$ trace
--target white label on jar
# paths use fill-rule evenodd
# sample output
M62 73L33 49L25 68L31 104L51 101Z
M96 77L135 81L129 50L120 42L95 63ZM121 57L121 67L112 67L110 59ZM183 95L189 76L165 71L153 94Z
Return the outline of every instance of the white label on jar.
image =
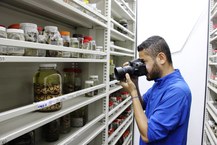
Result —
M82 127L84 124L84 119L82 118L72 118L72 126L77 127Z
M20 55L20 56L24 55L24 48L18 47L8 47L8 54L11 55Z

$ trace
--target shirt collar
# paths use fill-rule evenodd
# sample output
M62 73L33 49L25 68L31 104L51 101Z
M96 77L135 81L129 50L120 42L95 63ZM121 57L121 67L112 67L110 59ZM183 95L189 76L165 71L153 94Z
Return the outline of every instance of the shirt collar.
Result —
M157 83L162 84L167 80L172 78L176 78L180 76L180 71L177 69L176 68L173 72L161 78L156 79L154 80L156 84Z

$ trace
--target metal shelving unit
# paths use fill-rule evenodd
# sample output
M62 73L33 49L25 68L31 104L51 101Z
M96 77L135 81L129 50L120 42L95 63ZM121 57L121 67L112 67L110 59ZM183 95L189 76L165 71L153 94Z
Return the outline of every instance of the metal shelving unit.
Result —
M31 23L37 23L41 25L56 25L62 29L70 31L72 33L83 33L86 35L92 35L98 44L104 47L104 52L99 51L89 50L44 44L0 38L0 46L9 46L45 50L64 51L73 52L81 54L98 55L103 59L89 58L71 58L49 57L14 56L0 55L0 66L3 71L0 74L4 74L5 76L0 77L1 84L0 85L0 95L3 100L0 100L0 109L3 110L0 114L0 145L7 143L33 130L39 130L44 125L52 121L88 105L88 117L91 118L83 127L71 128L70 132L66 134L61 134L58 141L50 143L44 141L40 136L35 145L61 145L65 144L80 145L101 145L116 144L126 130L130 128L130 133L123 145L132 145L133 123L133 113L124 120L111 136L108 136L108 126L121 114L129 107L133 104L130 97L124 100L117 106L111 110L108 109L109 99L110 94L122 90L118 80L109 81L109 77L110 67L109 61L113 56L115 59L115 65L120 66L125 62L135 58L136 34L136 1L133 0L128 3L124 0L93 0L96 4L100 11L96 11L89 6L79 0L50 0L46 1L40 0L15 0L11 1L3 0L0 3L0 17L3 18L1 23L7 26L16 20L17 23L26 22L32 19ZM31 77L38 68L36 66L41 63L58 63L59 70L74 63L79 63L83 70L82 79L91 74L97 73L101 79L101 83L99 85L62 95L58 97L36 103L31 100L32 95L31 88L32 79ZM62 103L62 108L58 111L46 113L36 111L40 109L60 102ZM84 94L95 90L100 90L98 95L86 98ZM123 18L129 22L127 29L117 22ZM120 28L127 33L127 35L111 27L111 23ZM27 90L17 89L16 86L27 89ZM109 41L116 41L112 46ZM2 16L8 14L7 19ZM29 85L26 88L21 85ZM11 12L16 15L10 15ZM18 68L18 74L15 73ZM14 68L13 72L10 70ZM23 74L19 74L21 71Z

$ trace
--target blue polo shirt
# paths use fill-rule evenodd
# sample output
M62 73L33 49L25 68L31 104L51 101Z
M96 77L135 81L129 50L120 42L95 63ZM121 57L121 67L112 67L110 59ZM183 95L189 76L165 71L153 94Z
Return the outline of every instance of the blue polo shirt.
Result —
M191 101L191 92L187 84L181 75L179 70L176 69L175 71L168 75L156 80L152 87L143 95L143 108L147 111L145 111L148 121L148 133L147 131L149 142L147 144L140 139L140 145L186 145L187 139L187 134L189 118L190 113Z

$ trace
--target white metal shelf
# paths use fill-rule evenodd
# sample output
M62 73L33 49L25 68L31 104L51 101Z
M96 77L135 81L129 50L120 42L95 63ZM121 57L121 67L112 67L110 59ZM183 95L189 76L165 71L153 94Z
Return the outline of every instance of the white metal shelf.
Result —
M124 27L119 23L113 19L111 19L111 22L118 26L120 28L125 31L129 34L134 38L135 36L135 34L126 28Z
M217 89L209 84L207 85L209 89L210 89L217 94Z
M110 115L109 114L109 119L108 124L111 124L120 114L121 116L121 112L122 114L132 103L132 101L128 101L127 103L123 104L123 106L119 106L119 109L114 113Z
M215 121L217 124L217 110L213 104L214 102L213 101L209 101L208 103L207 101L207 110L212 117Z
M44 0L46 1L40 0L15 0L11 1L5 0L1 0L6 3L7 3L16 7L18 7L24 10L30 11L32 12L43 16L52 18L61 22L67 23L67 24L75 26L82 26L88 28L92 28L93 24L94 25L100 26L105 28L107 27L106 23L103 23L104 19L101 21L89 15L66 3L61 0Z
M217 3L215 3L211 9L211 13L213 13L217 6Z
M22 115L2 122L0 124L0 129L1 127L0 134L0 144L6 143L7 142L22 135L46 124L58 118L76 110L80 108L96 101L105 97L106 94L102 94L94 97L89 98L87 97L82 97L82 96L63 102L63 106L61 110L54 112L47 113L39 112L33 112Z
M101 121L105 116L105 114L102 114L95 118L84 126L83 127L73 128L72 129L69 133L65 134L61 134L60 139L58 141L49 143L50 142L45 142L43 141L38 143L38 144L43 145L67 145L69 144L78 145L78 143L83 144L79 141L87 142L87 143L103 130L105 129L105 125L104 125L98 121ZM91 138L87 138L87 134L89 137ZM97 130L98 129L100 130Z
M216 36L212 38L211 37L209 42L212 43L217 40L217 36Z
M110 49L111 48L121 51L131 53L135 53L134 50L132 50L118 46L114 45L110 45Z
M116 18L121 19L125 18L123 19L132 20L134 23L135 21L135 15L134 17L130 14L129 13L122 5L122 3L121 3L116 0L112 0L112 6L111 4L112 10L112 15Z
M116 30L112 28L111 31L111 38L116 40L123 41L130 40L128 41L135 42L135 39L132 38Z
M135 14L132 10L126 3L124 0L118 0L121 1L124 6L127 10L132 16L133 17L135 17Z
M217 140L212 130L206 121L205 125L205 129L207 136L208 137L211 144L212 145L217 145Z
M0 122L10 119L17 116L29 113L33 111L35 111L39 109L44 108L48 106L52 105L56 103L66 101L77 97L85 94L86 93L93 91L97 89L101 89L105 87L107 85L103 84L102 84L92 87L80 90L81 91L78 91L64 95L58 97L43 101L38 102L28 105L14 109L0 113ZM106 94L102 93L97 96L94 97L94 99L99 97L100 98Z
M119 104L114 108L111 110L110 110L108 114L109 116L115 112L120 108L124 106L124 104L130 101L131 99L131 97L129 97L127 98ZM125 109L124 108L124 110L125 110Z
M124 145L129 145L129 144L132 140L132 133L133 135L132 131L125 140L123 144Z
M217 32L217 29L215 29L210 33L210 37Z
M112 55L119 56L125 56L134 57L134 54L123 53L121 52L110 51L111 56Z
M115 80L111 81L110 80L109 85L115 85L121 81Z
M115 141L115 137L119 134L120 134L121 129L123 128L123 130L125 130L129 127L133 120L133 115L132 113L129 117L128 115L128 118L124 120L124 122L110 135L108 139L108 142L112 141L114 139Z
M111 88L110 86L109 93L109 94L113 93L123 88L122 86L118 85L114 85L113 87L113 84Z

